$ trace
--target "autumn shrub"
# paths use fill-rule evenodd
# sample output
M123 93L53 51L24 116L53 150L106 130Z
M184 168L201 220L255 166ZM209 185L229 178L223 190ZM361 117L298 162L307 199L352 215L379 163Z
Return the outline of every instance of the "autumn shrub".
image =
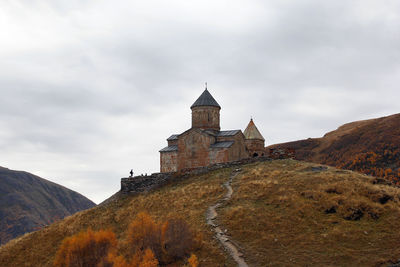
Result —
M195 247L194 235L190 229L188 225L183 219L179 218L173 218L168 220L163 224L162 229L162 243L163 247L164 259L167 262L185 258L185 257L190 255L190 253Z
M159 262L158 261L155 257L155 256L152 250L148 249L146 249L142 258L142 260L139 266L142 267L157 267Z
M161 227L157 224L154 221L148 213L140 212L128 227L128 244L133 255L137 250L145 251L148 248L152 250L157 258L160 259L162 255L161 242Z
M198 267L199 265L198 259L196 255L195 254L191 254L190 258L188 260L189 266L192 267Z
M108 266L112 266L108 261L108 255L110 251L115 250L117 243L115 235L112 231L106 230L102 230L95 232L89 229L85 232L82 232L76 235L64 239L56 255L54 266L59 267L92 267L100 266L104 267Z
M172 218L163 223L162 226L154 221L149 214L143 212L138 214L128 227L126 239L117 246L117 241L113 231L101 231L95 232L90 229L73 236L66 238L62 243L58 251L54 265L57 267L115 267L154 267L160 264L175 263L188 257L195 247L197 243L195 236L185 221L179 218ZM193 264L196 261L192 258Z
M110 267L155 267L159 266L159 263L151 249L146 249L145 251L137 250L131 259L129 260L120 255L118 256L115 254L110 254L108 257L108 262L111 263ZM102 267L104 266L99 266Z

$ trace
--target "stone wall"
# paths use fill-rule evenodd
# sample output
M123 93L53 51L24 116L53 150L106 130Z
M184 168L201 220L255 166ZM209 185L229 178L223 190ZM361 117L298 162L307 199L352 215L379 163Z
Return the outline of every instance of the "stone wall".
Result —
M255 162L267 161L272 160L268 157L260 157L256 158L248 158L237 161L220 163L215 164L205 167L190 169L181 170L179 173L154 173L148 176L138 176L126 178L121 178L121 193L134 193L147 192L154 189L161 187L174 180L184 179L193 175L198 175L207 173L214 170L238 166Z
M172 151L170 152L164 152L160 153L160 172L175 172L177 171L178 161L178 152L176 151Z
M289 148L282 148L278 147L276 148L270 148L269 151L269 157L271 157L273 159L279 159L290 158L294 159L295 157L295 149Z
M228 162L235 161L236 161L247 158L248 157L248 153L246 149L244 136L241 132L235 135L236 136L231 137L231 140L235 142L234 143L229 149L229 151Z
M253 139L246 139L245 144L246 142L246 146L249 151L260 151L264 150L264 142L263 140Z
M264 142L263 140L253 139L246 139L245 144L246 142L246 147L248 151L249 157L256 157L263 156L267 153L265 153Z
M207 166L209 163L209 148L211 144L215 142L215 138L197 129L192 129L188 131L181 135L178 141L178 170L190 168L194 168L203 166Z
M173 173L154 173L149 176L138 176L126 178L122 178L121 181L121 192L124 193L130 193L135 192L137 193L142 192L146 192L152 189L154 189L164 185L174 176Z
M210 165L223 162L227 162L229 161L228 154L228 148L210 148L209 152L208 153L209 162L208 165Z
M220 130L220 109L219 107L207 106L201 106L197 107L193 107L192 110L192 128L198 128L207 129Z

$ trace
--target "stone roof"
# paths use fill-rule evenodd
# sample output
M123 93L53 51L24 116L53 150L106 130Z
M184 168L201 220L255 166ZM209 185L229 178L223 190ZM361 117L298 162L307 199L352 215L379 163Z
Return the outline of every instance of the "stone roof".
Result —
M245 139L256 139L260 140L265 141L265 140L255 125L252 119L251 119L247 127L244 132Z
M220 106L206 88L205 90L200 96L193 104L191 107L191 108L201 106L213 106L221 108Z
M227 148L231 147L234 143L233 141L224 141L222 142L217 142L211 145L210 147L213 148Z
M170 136L167 140L168 141L178 140L178 138L179 134L174 134Z
M218 137L229 136L233 136L240 132L240 130L227 130L223 131L219 131L217 134Z
M172 146L168 146L160 150L159 152L169 152L178 151L178 146L176 145L170 145Z

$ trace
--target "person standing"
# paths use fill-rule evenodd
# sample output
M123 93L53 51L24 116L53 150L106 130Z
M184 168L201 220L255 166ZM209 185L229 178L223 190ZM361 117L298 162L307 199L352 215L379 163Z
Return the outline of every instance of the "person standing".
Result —
M130 173L130 177L133 177L133 169L131 169Z

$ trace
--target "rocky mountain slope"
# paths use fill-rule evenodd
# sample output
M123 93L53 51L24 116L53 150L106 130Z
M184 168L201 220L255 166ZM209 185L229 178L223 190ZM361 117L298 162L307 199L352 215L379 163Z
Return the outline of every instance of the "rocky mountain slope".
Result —
M358 171L363 173L385 178L400 185L400 114L396 114L390 116L374 119L354 122L346 124L320 138L313 138L280 144L273 145L268 148L294 148L296 151L296 159L302 160L335 166L340 168Z
M43 229L13 240L0 248L0 266L52 266L56 252L63 239L89 228L94 230L111 229L122 243L127 239L127 230L129 224L139 212L146 211L157 221L163 221L168 218L177 217L184 218L200 238L201 245L195 252L200 262L200 266L237 266L215 237L215 230L207 223L206 216L212 207L216 207L218 215L214 221L225 235L239 250L248 266L386 266L397 261L400 257L400 220L400 189L389 185L374 184L375 178L358 173L294 160L275 160L225 168L198 175L178 178L159 188L136 194L116 194L110 200L95 208L72 215Z
M93 202L78 193L29 173L21 171L16 171L0 167L0 244L4 244L9 240L28 232L39 229L46 225L82 210L96 206Z

